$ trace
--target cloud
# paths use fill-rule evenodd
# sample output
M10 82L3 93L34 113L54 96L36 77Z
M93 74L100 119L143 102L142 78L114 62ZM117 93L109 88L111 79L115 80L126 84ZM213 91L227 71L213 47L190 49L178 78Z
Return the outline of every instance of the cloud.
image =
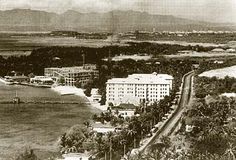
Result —
M32 9L43 10L60 13L67 11L65 10L73 9L82 12L105 12L116 9L117 10L130 10L145 11L154 14L175 15L187 18L210 21L229 22L236 22L236 0L0 0L0 9L3 10L17 8L23 8Z

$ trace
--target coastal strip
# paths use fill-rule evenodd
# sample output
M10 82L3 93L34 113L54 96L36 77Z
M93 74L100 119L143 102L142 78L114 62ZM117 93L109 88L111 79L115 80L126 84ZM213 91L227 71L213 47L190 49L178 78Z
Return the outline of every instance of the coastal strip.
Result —
M105 105L100 105L100 103L98 102L94 102L91 97L87 97L84 93L83 89L72 86L55 86L57 87L52 87L51 89L56 92L63 96L70 95L74 95L79 96L88 100L89 101L85 104L89 104L92 107L97 109L101 111L103 111L107 110L107 106Z

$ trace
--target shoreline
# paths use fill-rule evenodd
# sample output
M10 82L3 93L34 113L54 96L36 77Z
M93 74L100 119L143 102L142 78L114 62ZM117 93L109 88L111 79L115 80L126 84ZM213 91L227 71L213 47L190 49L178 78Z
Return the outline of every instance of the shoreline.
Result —
M77 88L73 86L55 86L57 87L52 87L51 90L53 90L53 91L58 93L62 96L70 95L74 95L79 96L88 100L87 104L88 104L93 108L95 108L102 112L103 111L107 110L107 106L105 105L100 105L100 103L96 102L92 102L94 101L90 98L92 97L87 97L84 93L84 92L81 88Z

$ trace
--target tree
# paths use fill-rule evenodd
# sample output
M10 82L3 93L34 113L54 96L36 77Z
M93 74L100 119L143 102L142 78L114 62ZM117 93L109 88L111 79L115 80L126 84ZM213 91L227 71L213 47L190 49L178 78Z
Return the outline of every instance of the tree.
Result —
M15 160L39 160L35 154L33 150L34 149L25 149L25 151L16 157Z
M136 148L136 139L137 131L133 130L134 129L129 129L127 133L128 136L132 139L133 139L133 147Z
M148 149L149 150L148 153L149 151L148 157L152 158L156 160L160 160L162 156L163 148L165 147L163 143L154 143L156 144L152 144Z
M65 83L65 78L64 77L60 77L58 81L59 84L64 85Z
M79 88L83 88L82 87L81 81L77 80L75 83L75 87Z
M97 154L97 157L104 157L105 159L106 160L107 160L107 154L109 151L109 142L106 137L105 139L104 136L101 134L97 134L94 140L95 140L96 147L94 151L94 154Z
M89 121L87 121L83 123L86 127L87 128L89 128L91 125Z
M108 134L106 135L109 142L109 150L110 160L112 160L112 146L113 148L112 143L113 136L114 136L112 132L108 132L110 133L106 133Z
M118 134L119 140L119 144L123 146L123 156L125 157L127 151L128 143L128 133L126 129L123 129L122 131L118 133L119 135Z
M91 137L92 132L87 128L82 127L78 125L74 125L76 126L71 127L66 133L62 135L59 142L61 151L62 153L75 152L80 152L84 151L83 145L83 141L84 142Z
M162 136L160 139L164 146L165 151L166 149L170 148L171 144L170 138L167 136Z
M126 153L126 149L127 141L126 139L122 139L120 142L122 146L123 144L123 155L125 158Z

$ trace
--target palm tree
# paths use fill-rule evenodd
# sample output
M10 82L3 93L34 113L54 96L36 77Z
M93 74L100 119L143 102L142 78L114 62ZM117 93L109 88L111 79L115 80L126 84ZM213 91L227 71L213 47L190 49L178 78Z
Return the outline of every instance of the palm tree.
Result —
M129 129L127 133L128 136L133 139L134 147L135 149L136 147L136 139L137 131L133 130L134 129Z
M224 155L227 155L228 159L236 160L235 152L236 148L232 143L229 143L229 147L226 151Z
M103 157L104 154L105 160L107 160L107 154L109 151L109 141L108 143L107 139L106 139L102 136L104 135L98 134L95 139L96 146L96 150L95 148L94 153L98 155L98 157L101 156Z
M87 127L85 128L89 128L90 126L90 122L89 121L85 121L83 124Z
M109 150L110 160L112 160L112 140L113 136L114 136L112 132L108 132L107 134L107 138L109 142Z
M149 147L149 155L147 155L151 158L155 159L156 160L160 160L162 156L163 148L165 147L163 143L161 142L153 144Z
M102 152L104 154L105 160L107 160L107 154L109 151L109 142L105 141L104 143L103 141Z
M128 133L127 129L124 128L122 131L117 134L119 145L120 143L123 147L123 156L125 157L127 150L128 141L127 136L128 138Z
M127 141L124 139L119 142L123 145L123 155L125 158L126 153L126 149Z
M169 137L167 136L162 136L160 139L161 141L164 145L165 150L171 146L171 142Z

